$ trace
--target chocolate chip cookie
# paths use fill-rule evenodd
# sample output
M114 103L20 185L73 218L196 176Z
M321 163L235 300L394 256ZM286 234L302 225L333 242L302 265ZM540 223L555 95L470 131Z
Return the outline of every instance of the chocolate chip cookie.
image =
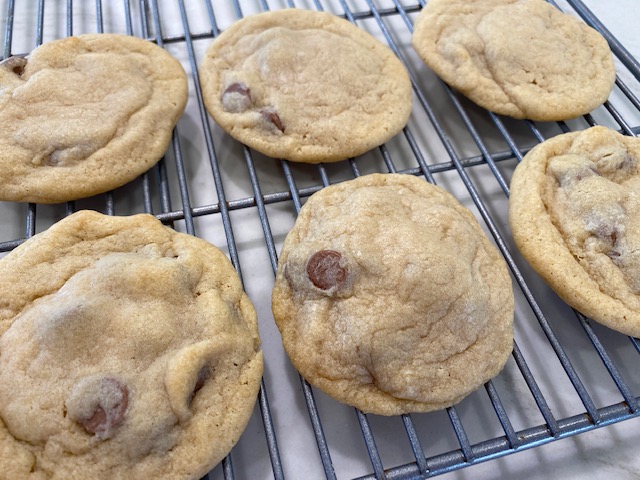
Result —
M130 36L111 34L88 34L52 41L37 48L26 57L9 57L0 64L0 200L56 203L90 196L113 189L131 181L154 165L167 150L173 128L185 107L187 99L187 79L181 64L167 52L151 42Z
M199 71L205 105L216 122L233 137L256 150L272 157L310 163L338 161L361 154L387 141L406 125L411 109L411 84L405 68L392 51L369 34L345 20L327 13L298 9L286 9L249 16L235 23L217 37L207 51Z
M418 54L441 79L479 105L493 112L517 118L545 121L569 119L588 113L606 101L615 81L615 68L612 55L605 39L596 31L574 17L564 13L543 0L430 0L415 21L412 43Z
M255 312L230 262L223 253L203 240L171 230L151 216L112 217L81 210L30 239L0 260L0 445L0 479L32 478L37 479L135 479L150 478L199 479L226 455L239 438L254 408L263 367Z
M599 125L583 131L559 135L540 144L529 152L515 170L511 183L509 218L514 240L522 255L563 300L586 316L611 328L631 336L640 336L640 140L622 135Z
M325 188L308 198L282 248L272 298L272 309L284 346L295 368L312 384L338 400L367 412L386 415L431 411L451 406L501 371L512 350L514 301L510 277L501 255L485 235L472 214L444 190L412 176L399 174L372 174Z

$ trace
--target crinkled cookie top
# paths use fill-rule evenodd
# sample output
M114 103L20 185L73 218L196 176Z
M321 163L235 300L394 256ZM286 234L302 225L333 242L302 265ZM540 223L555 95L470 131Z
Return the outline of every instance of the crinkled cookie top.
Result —
M297 9L284 9L247 17L232 25L216 38L206 53L200 71L204 100L210 114L221 127L236 139L269 156L310 163L337 161L361 154L385 142L405 126L411 110L411 84L405 68L392 51L369 34L345 20L327 13Z
M0 425L0 479L125 479L150 478L199 479L227 454L240 436L252 412L263 371L255 311L241 287L237 274L222 252L204 241L166 228L152 216L111 217L84 210L62 220L48 230L31 238L0 261Z
M445 191L409 175L374 174L328 187L309 197L282 248L272 302L275 319L282 333L284 346L294 365L307 380L342 402L355 406L364 411L387 415L439 409L454 404L501 370L512 349L514 304L510 278L502 257L486 237L472 214Z
M514 238L520 250L529 262L566 302L584 314L614 329L633 336L640 334L640 141L633 137L627 137L604 127L593 127L584 131L565 134L547 140L530 151L516 169L511 182L510 221Z
M165 152L174 126L185 108L187 97L187 80L181 65L167 52L151 42L130 36L111 34L88 34L49 42L37 48L25 58L11 57L0 63L0 200L54 203L86 197L118 187L132 180L155 164Z
M479 105L491 111L516 118L546 121L570 119L589 112L606 101L615 81L615 66L607 42L599 33L576 18L562 12L543 0L430 0L417 18L412 42L415 49L429 67L448 84Z

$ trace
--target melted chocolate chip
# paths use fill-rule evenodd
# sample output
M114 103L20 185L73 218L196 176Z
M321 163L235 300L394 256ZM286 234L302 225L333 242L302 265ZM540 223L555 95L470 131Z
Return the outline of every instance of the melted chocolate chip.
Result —
M200 369L197 376L195 384L191 393L188 400L188 403L191 403L197 392L204 386L206 382L209 378L210 374L209 367L205 366Z
M599 239L608 243L615 246L617 241L618 241L619 231L615 224L605 223L607 222L603 222L595 227L592 231Z
M617 245L618 237L618 233L615 229L609 234L609 239L611 243L611 249L607 252L607 256L615 261L621 256L621 252L619 250L619 245Z
M576 174L576 180L579 181L584 179L585 178L595 176L601 176L600 172L596 169L592 167L590 167L590 168L580 173Z
M7 68L11 70L15 75L21 76L27 63L27 59L22 57L12 56L0 62L0 67Z
M236 82L231 84L227 88L224 93L226 94L229 93L238 93L245 96L250 96L250 90L244 83L240 83Z
M622 170L631 170L635 169L636 165L637 162L635 158L629 154L624 155L624 159L620 164L618 168Z
M618 251L613 249L607 253L607 256L614 260L620 257L621 255L622 254Z
M96 389L92 391L92 395L98 396L88 401L93 401L97 404L91 416L87 418L80 418L78 419L87 432L93 433L100 437L108 437L113 429L120 425L124 420L126 410L128 405L129 393L127 386L119 380L113 377L104 377L100 382Z
M346 282L348 275L348 269L339 263L342 257L339 252L331 250L321 250L312 255L308 261L306 271L309 280L318 288L324 290L328 290L334 287L340 288Z
M269 122L275 126L279 130L284 133L285 127L282 121L277 113L274 109L270 108L265 108L260 111L261 116L265 121Z
M100 406L98 406L93 415L93 416L88 419L82 421L83 426L88 432L93 433L98 433L106 431L108 422L107 415L104 409Z
M206 382L209 376L209 371L207 367L204 367L199 371L194 388L194 394L202 388Z
M251 92L248 86L243 83L236 82L229 85L225 90L222 95L221 101L224 109L227 111L234 113L240 113L250 108L252 104Z

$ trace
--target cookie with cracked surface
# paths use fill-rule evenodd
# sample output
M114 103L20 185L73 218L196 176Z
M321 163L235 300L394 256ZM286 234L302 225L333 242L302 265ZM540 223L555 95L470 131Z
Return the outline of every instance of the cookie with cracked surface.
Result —
M83 210L63 219L46 231L31 238L0 260L0 424L0 479L135 479L140 478L199 479L224 457L239 438L252 413L264 367L255 312L230 262L220 250L200 239L171 230L149 215L111 217Z
M187 99L187 79L181 64L167 52L151 42L130 36L111 34L87 34L49 42L38 47L25 58L11 56L0 64L0 200L45 203L55 203L78 199L105 192L128 183L157 163L167 149L173 129L185 107Z
M513 237L519 250L529 263L566 303L590 318L613 329L632 336L640 336L640 199L640 140L622 135L599 125L583 131L564 134L552 138L534 147L517 167L512 177L509 216Z
M374 174L324 188L308 199L282 247L272 301L273 316L281 332L284 346L294 366L312 384L339 401L356 407L365 412L387 415L431 411L453 405L501 371L512 349L514 301L510 277L501 256L485 235L472 213L442 189L412 176L399 174Z
M405 68L391 50L369 34L347 21L328 13L296 9L285 9L247 17L233 24L217 37L207 51L200 70L200 75L205 105L213 118L225 131L241 142L269 156L307 163L334 162L358 155L382 144L400 131L407 122L412 106L411 84Z
M517 118L545 121L565 120L588 113L606 101L615 81L615 66L607 42L598 32L571 16L562 12L543 0L430 0L416 19L412 42L416 51L425 62L442 80L477 104L493 112Z

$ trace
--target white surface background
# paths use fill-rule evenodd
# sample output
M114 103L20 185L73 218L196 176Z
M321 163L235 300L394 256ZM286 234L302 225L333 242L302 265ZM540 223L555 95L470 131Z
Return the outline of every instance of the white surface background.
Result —
M231 218L246 288L258 311L266 361L265 381L286 478L322 478L322 470L296 373L288 363L270 312L270 297L273 274L256 208L232 211ZM444 479L582 479L640 479L638 418L440 476ZM620 399L571 312L519 260L519 265L599 407ZM540 331L522 295L517 296L516 337L557 418L584 412ZM339 404L314 390L336 472L339 479L368 474L371 470L353 409ZM190 103L178 127L181 149L185 160L192 206L217 204L192 80ZM410 52L408 31L398 18L389 19L395 37L448 132L460 157L479 154L438 82ZM588 5L636 58L640 58L640 39L637 34L640 16L637 0L587 0ZM260 479L272 477L259 408L232 455L236 478ZM517 430L544 423L512 360L494 382ZM253 195L241 148L213 125L213 136L228 201ZM413 461L400 419L369 416L385 468ZM501 434L484 391L475 392L456 408L473 443ZM445 413L412 416L428 456L457 448ZM594 325L596 331L622 368L636 395L640 389L637 367L638 358L625 337ZM12 53L27 53L36 44L36 1L26 1L16 5ZM472 171L474 180L507 242L506 199L487 168ZM410 123L429 164L448 161L447 155L418 105ZM0 241L24 237L27 206L0 202ZM254 154L255 165L263 193L287 190L279 163ZM65 1L45 3L43 41L67 35ZM292 205L288 202L266 206L277 250L296 216ZM142 211L140 181L114 192L114 213L122 215ZM73 33L96 32L95 2L74 2ZM225 249L226 242L219 215L196 218L196 234ZM183 34L178 1L159 1L164 36ZM184 0L191 32L203 32L210 28L203 1ZM121 2L103 1L104 31L125 33ZM501 140L480 110L470 107L472 119L493 151L500 149ZM454 172L436 175L439 184L453 192L466 206L477 212ZM65 214L65 206L38 206L36 228L38 232ZM292 166L298 187L318 185L318 173L312 168ZM228 1L212 0L220 28L224 28L236 17ZM363 173L385 170L379 156L373 154L357 162ZM182 61L189 76L192 72L183 42L167 44L168 50ZM394 141L388 145L399 168L404 168L405 144ZM168 155L168 170L171 177L174 208L180 208L172 154ZM332 183L350 176L347 168L342 165L327 167ZM103 198L78 201L75 208L106 209ZM195 58L199 60L211 39L194 40ZM637 91L639 82L620 67L619 76ZM259 12L258 1L243 1L243 14ZM640 125L638 112L620 106L633 125ZM516 162L510 161L500 167L508 181ZM323 2L333 13L343 13L339 1ZM373 20L358 23L380 37ZM349 3L354 11L367 9L364 0ZM0 0L0 19L4 25L7 0ZM268 2L273 9L286 6L283 0ZM141 32L138 16L134 16L134 35ZM513 122L516 139L527 138ZM314 8L311 1L299 1L296 6ZM219 466L210 477L222 478ZM605 113L597 112L594 118L607 120ZM392 2L380 1L376 5L387 5ZM409 159L406 166L416 166ZM137 2L131 8L137 13ZM182 221L175 226L184 229Z

